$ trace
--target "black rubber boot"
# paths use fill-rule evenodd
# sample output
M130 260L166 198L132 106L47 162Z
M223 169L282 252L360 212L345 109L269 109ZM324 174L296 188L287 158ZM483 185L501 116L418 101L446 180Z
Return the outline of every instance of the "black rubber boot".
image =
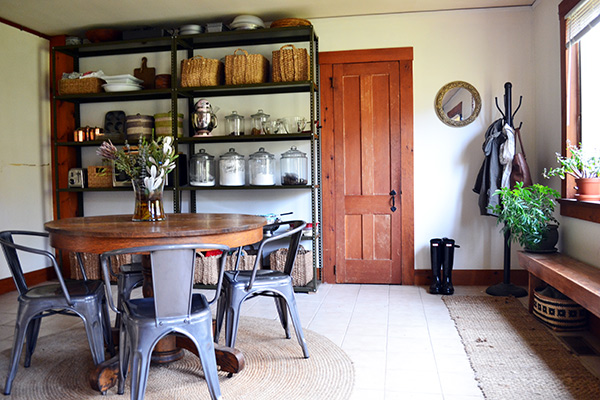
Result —
M455 245L455 240L447 238L442 238L443 258L443 281L442 286L441 293L446 295L450 295L454 293L454 290L452 282L452 272L454 257L454 248L457 248L461 246Z
M436 238L430 240L431 267L432 269L432 282L429 291L432 294L440 294L442 289L441 274L443 255L443 243L442 239Z

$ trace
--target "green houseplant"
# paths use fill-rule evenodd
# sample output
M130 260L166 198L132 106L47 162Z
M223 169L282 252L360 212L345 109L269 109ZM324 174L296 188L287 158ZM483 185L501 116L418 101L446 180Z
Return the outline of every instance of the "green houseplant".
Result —
M577 190L576 199L584 201L600 201L600 157L596 151L591 151L584 149L581 143L577 146L573 145L567 140L567 157L556 152L557 160L559 166L548 171L544 170L543 177L548 178L555 176L565 179L568 174L575 178L575 183Z
M499 195L502 203L490 209L498 215L497 224L504 224L502 230L505 234L509 232L512 241L516 241L527 250L534 251L555 251L554 247L558 239L558 222L553 215L557 199L561 197L556 190L540 184L524 187L523 182L517 182L513 189L506 187L496 191L494 195Z

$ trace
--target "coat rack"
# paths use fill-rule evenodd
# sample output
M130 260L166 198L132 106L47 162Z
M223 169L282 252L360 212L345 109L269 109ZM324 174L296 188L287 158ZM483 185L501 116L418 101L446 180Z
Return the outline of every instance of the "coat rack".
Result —
M503 282L491 286L486 289L487 294L495 296L506 296L523 297L527 295L527 290L510 283L511 257L511 250L510 231L506 231L504 235L504 249ZM513 114L512 109L512 85L510 82L506 82L504 86L505 91L504 96L504 112L498 105L498 97L495 98L495 104L503 117L504 123L514 128L514 117L520 108L522 101L522 96L520 96L518 107ZM522 122L519 127L520 129Z

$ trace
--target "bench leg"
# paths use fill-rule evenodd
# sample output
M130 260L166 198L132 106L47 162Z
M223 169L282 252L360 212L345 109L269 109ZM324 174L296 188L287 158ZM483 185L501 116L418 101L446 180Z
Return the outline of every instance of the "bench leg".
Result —
M545 282L535 276L530 272L529 271L528 289L529 299L528 309L531 314L533 312L534 298L534 293L536 288L542 286Z

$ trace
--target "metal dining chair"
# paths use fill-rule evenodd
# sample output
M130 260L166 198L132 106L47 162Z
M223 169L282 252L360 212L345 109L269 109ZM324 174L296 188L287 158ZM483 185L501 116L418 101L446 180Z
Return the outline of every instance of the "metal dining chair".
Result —
M307 223L298 220L269 224L265 228L276 232L273 236L264 239L260 244L254 267L252 271L242 271L238 270L240 251L234 270L225 272L223 281L222 294L217 304L217 311L215 331L215 342L218 342L223 323L225 320L225 334L226 346L234 348L236 340L241 306L244 301L257 296L270 296L274 298L281 324L284 329L287 339L291 338L288 321L288 310L293 323L297 339L301 347L305 358L310 357L301 325L296 303L291 275L293 270L303 229ZM259 269L259 263L261 259L266 245L286 238L290 240L285 265L283 271ZM289 224L289 229L277 235L276 230Z
M193 244L160 245L129 248L106 252L101 255L101 264L110 308L121 315L121 322L119 340L119 360L118 393L123 394L128 369L131 357L131 399L143 399L150 365L152 351L158 340L171 333L175 333L187 336L196 346L211 398L220 399L221 397L213 339L212 317L210 307L219 298L227 254L230 248L224 245L191 243ZM110 256L131 253L149 253L152 275L153 297L130 299L124 298L122 311L115 306L112 293L108 287L110 283ZM197 250L212 250L220 250L224 253L221 259L219 277L214 297L210 302L202 293L193 293L195 259Z
M55 256L48 251L15 243L14 237L24 238L39 237L45 238L49 235L43 232L21 231L0 231L0 243L19 294L18 299L18 307L10 365L3 394L9 395L15 378L24 343L26 348L24 366L29 368L36 345L42 318L58 314L76 316L83 320L92 354L94 364L98 365L105 360L105 353L104 342L106 341L110 354L114 354L114 348L110 331L110 318L105 295L104 283L99 280L88 280L80 257L78 257L80 267L84 280L70 281L65 281ZM19 257L19 252L30 253L45 257L51 262L58 279L58 283L51 283L29 288L27 284Z
M130 263L123 264L119 266L119 272L115 274L111 268L109 271L112 276L116 278L117 282L117 307L121 312L123 309L123 304L125 300L130 298L133 290L137 287L141 286L143 282L143 275L142 270L141 255L132 255L132 259ZM121 313L117 313L116 315L114 327L119 330L120 327Z

